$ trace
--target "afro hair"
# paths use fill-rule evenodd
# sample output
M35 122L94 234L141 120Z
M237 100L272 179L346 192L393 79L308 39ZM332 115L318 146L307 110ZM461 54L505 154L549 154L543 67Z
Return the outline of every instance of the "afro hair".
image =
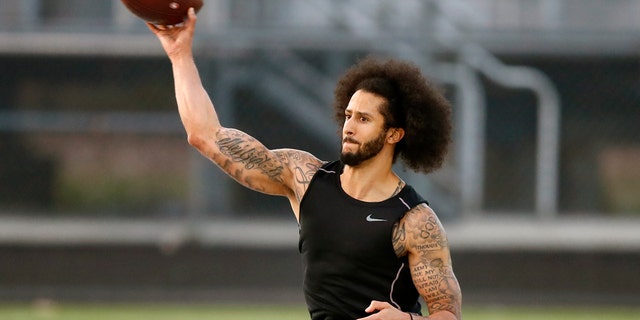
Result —
M423 76L419 68L414 63L392 59L382 60L369 56L348 69L339 80L336 86L334 94L334 102L335 118L340 126L345 122L345 110L353 94L360 89L383 97L387 101L385 110L380 111L385 117L386 127L402 128L405 132L405 136L396 146L394 154L394 162L399 156L407 167L417 172L429 173L441 167L446 156L451 139L452 126L451 121L451 105L444 95L442 90L431 83Z

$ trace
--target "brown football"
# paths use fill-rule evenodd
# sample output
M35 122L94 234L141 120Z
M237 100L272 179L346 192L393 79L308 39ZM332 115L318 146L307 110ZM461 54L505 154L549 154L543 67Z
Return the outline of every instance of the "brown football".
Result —
M158 25L173 25L181 23L186 19L188 8L193 7L197 13L203 5L203 0L121 0L124 5L134 14L145 21Z

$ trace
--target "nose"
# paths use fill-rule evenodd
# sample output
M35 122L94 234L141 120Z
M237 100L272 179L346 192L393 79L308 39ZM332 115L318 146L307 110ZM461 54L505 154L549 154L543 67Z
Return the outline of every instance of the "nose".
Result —
M343 126L343 134L346 136L351 136L354 134L353 127L351 124L352 122L351 120L354 118L346 118L344 123Z

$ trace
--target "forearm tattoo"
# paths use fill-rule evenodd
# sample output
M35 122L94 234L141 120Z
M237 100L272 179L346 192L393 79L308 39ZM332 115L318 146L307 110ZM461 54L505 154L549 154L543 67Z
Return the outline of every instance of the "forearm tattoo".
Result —
M429 261L422 261L411 266L413 279L416 286L427 303L428 308L430 313L443 310L449 311L455 314L459 314L459 286L456 279L451 270L451 265L446 263L441 259L437 258Z

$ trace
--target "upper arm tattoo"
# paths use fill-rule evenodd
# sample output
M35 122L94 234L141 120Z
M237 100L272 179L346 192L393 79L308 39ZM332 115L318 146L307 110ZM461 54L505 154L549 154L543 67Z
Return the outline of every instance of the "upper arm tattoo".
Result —
M257 140L249 135L239 130L228 128L223 128L217 132L214 140L217 150L209 156L230 176L245 186L257 191L269 194L289 196L294 195L299 201L306 190L311 179L322 163L312 155L303 151L289 149L269 150Z
M406 225L404 229L407 238L406 242L407 252L411 253L409 261L413 281L416 287L426 302L430 313L441 311L448 311L460 318L461 310L461 296L459 284L453 272L448 241L443 228L439 220L429 208L421 205L411 210L403 220Z
M215 142L221 153L227 157L231 162L243 164L244 169L249 170L256 169L274 181L282 181L283 166L280 160L273 157L271 152L254 138L240 131L233 129L220 130L217 136ZM235 173L240 175L240 172Z
M289 149L284 149L275 151L277 155L281 158L282 163L286 166L290 168L293 173L294 185L294 190L297 201L301 200L313 177L323 163L311 154L302 151Z
M411 219L407 219L408 228L415 243L417 250L423 252L434 250L439 250L448 246L449 245L446 237L443 232L443 228L438 219L432 212L423 212L429 210L419 205L408 213L412 215Z

